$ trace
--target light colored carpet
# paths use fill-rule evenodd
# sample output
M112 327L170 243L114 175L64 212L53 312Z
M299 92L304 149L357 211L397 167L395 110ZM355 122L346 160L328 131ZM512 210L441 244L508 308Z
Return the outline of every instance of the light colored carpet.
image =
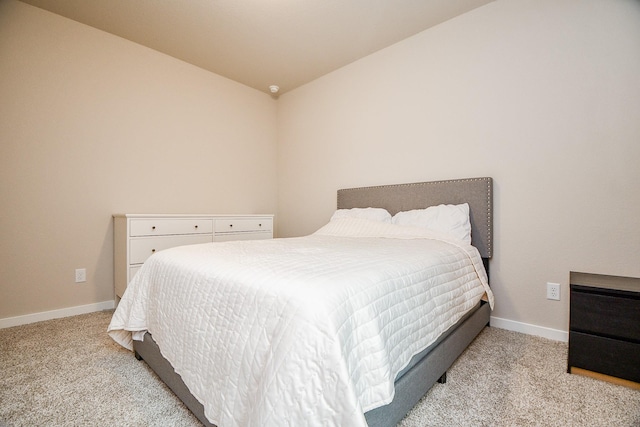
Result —
M112 341L105 332L111 316L111 312L101 312L0 330L0 426L200 426L199 422L156 377L145 365ZM640 426L640 392L626 388L566 373L566 344L493 328L486 328L450 370L446 384L437 384L401 423L400 427L446 426Z

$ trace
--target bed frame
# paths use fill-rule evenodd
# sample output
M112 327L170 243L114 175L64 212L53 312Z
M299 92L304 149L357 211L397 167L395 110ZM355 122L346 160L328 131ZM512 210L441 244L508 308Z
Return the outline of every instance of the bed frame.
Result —
M468 203L470 207L470 216L472 231L472 244L478 248L488 272L488 261L492 256L492 220L492 178L485 177L418 183L356 188L338 190L337 207L343 209L362 207L379 207L387 209L392 215L400 211L424 208L435 205ZM413 358L407 367L398 374L395 383L395 396L391 403L364 413L369 427L394 427L436 382L445 383L448 369L489 322L490 316L489 304L482 302L448 330L433 344ZM145 361L206 427L216 427L204 417L204 407L190 392L182 380L167 360L163 358L151 335L147 333L143 341L133 341L136 358Z

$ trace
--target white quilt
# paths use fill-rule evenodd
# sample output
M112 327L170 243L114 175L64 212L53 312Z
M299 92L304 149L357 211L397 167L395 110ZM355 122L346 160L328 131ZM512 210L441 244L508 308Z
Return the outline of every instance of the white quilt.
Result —
M169 360L194 395L204 405L207 418L219 427L312 426L367 426L363 413L393 400L395 376L408 364L412 356L429 345L485 295L494 303L481 259L476 248L419 229L355 219L342 219L331 222L310 237L246 242L242 241L186 246L165 250L149 258L125 291L108 329L114 340L131 350L133 337L140 338L146 330L152 333L165 358Z

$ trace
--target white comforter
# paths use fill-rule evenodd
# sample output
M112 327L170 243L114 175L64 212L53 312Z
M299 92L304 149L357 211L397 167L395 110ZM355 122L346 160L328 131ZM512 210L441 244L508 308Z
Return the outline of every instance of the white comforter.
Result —
M131 349L133 336L136 340L149 330L162 351L197 399L204 404L206 417L219 427L246 426L367 426L362 413L392 401L394 377L407 365L413 355L424 349L485 295L494 302L480 257L475 247L444 239L422 230L362 220L346 219L332 221L312 236L247 242L240 241L179 247L160 252L149 259L129 285L107 329L114 340Z

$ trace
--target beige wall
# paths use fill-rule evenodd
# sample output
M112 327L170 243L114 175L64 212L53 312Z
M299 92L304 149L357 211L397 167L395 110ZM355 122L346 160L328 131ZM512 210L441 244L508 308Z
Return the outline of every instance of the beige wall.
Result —
M496 317L566 331L568 318L567 282L569 270L640 276L640 119L640 3L634 0L540 0L496 1L354 63L283 96L276 102L266 95L145 48L13 0L0 1L0 318L105 301L112 298L112 212L276 213L280 236L309 234L327 221L335 206L335 190L345 187L491 175L495 180L495 256L491 264L492 284L497 297ZM564 284L561 303L545 300L546 281ZM74 284L73 270L87 267L89 283Z
M282 237L310 233L327 221L335 206L336 188L491 175L495 180L495 256L491 263L491 276L497 302L494 317L565 331L568 326L568 271L572 270L640 277L640 2L627 0L524 0L494 2L372 55L280 97L278 108L279 225ZM546 281L563 284L562 302L545 300Z
M13 0L1 0L0 13L0 319L20 315L113 300L113 273L112 214L118 212L252 213L276 213L276 102L265 94L116 37ZM74 284L74 269L83 267L88 269L88 283Z

